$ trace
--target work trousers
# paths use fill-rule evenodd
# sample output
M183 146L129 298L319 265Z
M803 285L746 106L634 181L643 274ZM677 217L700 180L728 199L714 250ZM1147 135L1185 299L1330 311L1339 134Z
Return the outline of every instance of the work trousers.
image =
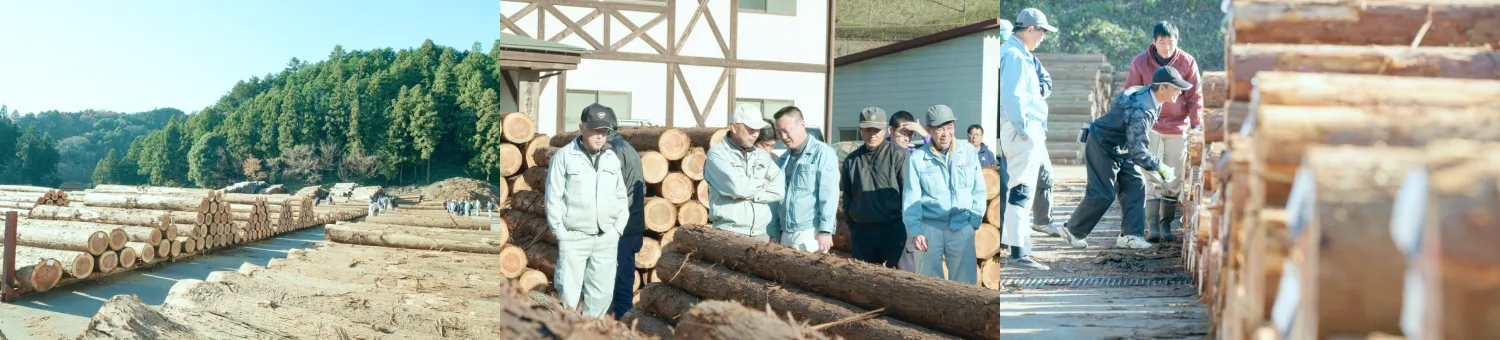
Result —
M620 236L607 232L596 235L584 235L574 232L568 234L583 235L578 237L570 235L568 239L559 238L559 257L554 278L558 296L565 308L575 308L582 301L581 311L583 316L602 317L611 303L617 270L619 254L617 250Z
M1186 145L1182 134L1160 134L1154 131L1150 131L1148 148L1151 154L1161 159L1162 164L1173 168L1174 180L1168 183L1162 183L1159 178L1152 176L1146 176L1146 192L1150 193L1153 199L1160 199L1164 197L1177 197L1182 190L1183 180L1185 172L1184 164L1186 160Z
M1053 185L1052 170L1053 167L1050 161L1041 164L1038 173L1038 178L1032 204L1033 225L1050 225L1053 223L1052 212L1052 189Z
M851 246L851 254L854 258L864 261L885 266L891 268L898 268L907 240L904 225L899 221L881 224L870 224L856 223L849 226Z
M1065 226L1074 237L1085 238L1092 231L1111 205L1118 199L1122 209L1122 235L1145 236L1145 217L1144 212L1145 188L1142 174L1137 170L1125 149L1104 145L1102 141L1096 142L1097 136L1091 136L1085 146L1085 156L1087 176L1087 190L1083 199L1074 211Z
M623 233L618 242L617 259L617 267L612 302L610 310L616 320L620 319L624 314L633 307L633 295L636 276L635 255L642 248L643 240L643 234L639 231Z
M1032 221L1032 196L1038 182L1039 172L1043 165L1051 161L1045 146L1045 132L1038 126L1032 127L1028 134L1031 138L1022 141L1010 122L1004 122L999 135L1002 141L1002 149L1007 163L1006 168L1008 174L1007 191L1003 196L1005 200L1001 243L1013 247L1019 247L1022 253L1030 253L1032 247L1030 226L1021 226L1027 221Z
M955 230L945 226L933 226L923 223L923 235L926 239L928 249L918 262L918 270L920 274L938 278L944 278L944 265L947 270L947 279L968 284L977 284L977 263L974 237L975 227L962 227Z
M821 247L816 238L817 232L813 228L800 231L792 232L783 231L779 240L780 244L800 251L811 252L817 252L821 251Z

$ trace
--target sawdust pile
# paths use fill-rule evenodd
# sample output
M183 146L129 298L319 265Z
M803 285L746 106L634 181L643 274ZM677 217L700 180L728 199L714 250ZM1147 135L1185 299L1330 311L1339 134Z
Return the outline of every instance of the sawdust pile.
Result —
M477 200L481 202L488 202L497 197L498 187L480 180L459 177L451 178L419 188L424 201L463 200Z

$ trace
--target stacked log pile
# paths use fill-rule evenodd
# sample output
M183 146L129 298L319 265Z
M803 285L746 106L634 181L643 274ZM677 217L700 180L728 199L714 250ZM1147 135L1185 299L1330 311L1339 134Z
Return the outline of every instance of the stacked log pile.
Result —
M660 320L677 328L679 335L694 322L691 309L702 300L738 301L747 307L773 310L814 325L828 334L853 339L961 338L999 339L999 293L989 289L914 274L826 254L801 252L787 247L754 241L739 235L705 226L684 226L676 229L673 243L658 261L657 273L664 284L648 285L641 293L632 315L649 320ZM943 309L945 313L933 313L934 308Z
M1279 0L1251 0L1232 3L1228 70L1229 98L1224 116L1208 119L1221 127L1207 129L1207 147L1200 153L1184 204L1185 262L1197 280L1218 338L1241 339L1257 333L1300 339L1420 332L1423 337L1488 338L1500 336L1500 329L1474 321L1495 316L1496 286L1451 274L1456 267L1466 272L1500 271L1500 253L1488 247L1465 252L1447 248L1404 257L1391 229L1401 223L1401 196L1412 190L1411 210L1429 213L1427 219L1407 223L1414 234L1433 235L1451 232L1462 239L1493 238L1491 225L1474 216L1445 222L1433 216L1484 204L1492 212L1492 180L1474 160L1450 176L1418 178L1407 174L1413 169L1449 169L1433 155L1458 155L1481 160L1483 152L1442 141L1446 139L1500 141L1500 102L1500 54L1493 50L1500 28L1478 24L1500 15L1500 3L1405 0L1365 4ZM1424 316L1419 330L1402 328L1401 314ZM1429 295L1422 305L1403 304L1402 293ZM1424 280L1422 289L1405 288L1407 271ZM1437 187L1441 184L1458 183L1463 178L1463 195ZM1431 303L1448 297L1451 304Z
M1001 282L1001 272L1004 254L1001 244L1001 219L1004 206L1003 192L1004 184L1000 182L1001 176L998 166L982 167L982 173L986 185L987 205L983 222L975 232L975 249L978 260L979 284L986 288L999 290Z
M22 212L38 206L48 205L57 206L66 206L71 203L68 194L59 189L31 186L9 185L0 185L0 209Z
M517 191L532 190L522 175L530 168L545 168L556 148L550 145L550 137L537 133L535 129L536 122L529 114L521 112L513 112L501 115L498 126L490 126L488 133L500 136L499 153L500 157L499 170L500 181L497 202L506 202L508 195Z
M371 246L438 251L448 251L498 255L501 275L508 279L518 279L527 268L527 254L521 247L510 244L511 232L507 227L492 228L488 219L476 217L452 216L441 210L409 209L398 209L383 212L377 216L368 216L356 222L343 222L325 226L325 238L331 242Z
M581 317L552 305L541 305L533 297L514 292L497 275L495 255L392 249L326 243L313 250L293 250L286 259L273 259L267 267L244 264L237 271L213 272L205 280L184 280L174 285L160 308L151 308L132 296L120 295L107 301L78 339L219 339L223 338L286 339L396 338L411 339L530 339L534 338L639 339L643 337L617 321Z
M1106 113L1114 93L1115 71L1102 54L1056 54L1038 53L1037 57L1045 67L1052 79L1053 92L1047 99L1049 110L1048 121L1048 140L1056 142L1047 146L1054 163L1061 164L1082 164L1083 156L1081 144L1069 142L1075 140L1080 129L1085 124Z

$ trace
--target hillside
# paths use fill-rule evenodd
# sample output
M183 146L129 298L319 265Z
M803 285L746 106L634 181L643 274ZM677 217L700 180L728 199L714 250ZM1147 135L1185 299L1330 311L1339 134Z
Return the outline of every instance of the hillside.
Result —
M1068 1L1019 0L996 1L992 0L842 0L837 3L837 39L836 54L841 56L997 17L1013 21L1020 10L1029 7L1041 9L1061 32L1047 37L1037 51L1044 53L1104 53L1117 69L1123 70L1132 58L1144 50L1149 43L1150 28L1158 21L1167 20L1177 25L1182 35L1178 45L1195 56L1203 70L1223 70L1223 36L1221 28L1224 17L1218 1L1200 0L1156 0L1114 1L1092 0Z

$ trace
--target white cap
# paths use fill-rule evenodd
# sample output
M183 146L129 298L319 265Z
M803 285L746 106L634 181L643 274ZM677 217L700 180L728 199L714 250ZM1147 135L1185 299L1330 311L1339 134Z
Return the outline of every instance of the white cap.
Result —
M762 116L761 110L752 104L741 104L736 107L730 119L730 124L744 124L749 128L758 130L764 128L768 125Z

